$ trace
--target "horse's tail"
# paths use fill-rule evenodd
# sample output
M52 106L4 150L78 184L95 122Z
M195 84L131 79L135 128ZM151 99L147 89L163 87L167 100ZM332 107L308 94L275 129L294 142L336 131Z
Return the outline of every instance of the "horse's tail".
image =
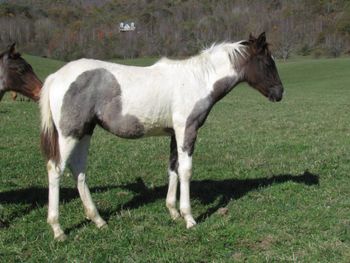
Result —
M56 127L52 118L52 114L50 104L50 88L53 81L53 77L49 76L46 80L43 87L41 91L40 101L41 117L41 148L43 153L47 160L51 160L56 164L58 164L60 160L60 155L58 139L58 133Z

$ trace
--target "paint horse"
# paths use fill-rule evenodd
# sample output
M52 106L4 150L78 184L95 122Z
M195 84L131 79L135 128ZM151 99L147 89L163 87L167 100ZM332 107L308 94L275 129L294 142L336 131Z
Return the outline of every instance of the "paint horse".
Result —
M8 91L12 91L17 92L35 101L39 101L42 83L34 72L30 64L29 64L22 58L20 53L16 52L15 47L15 43L14 43L8 47L7 50L0 54L0 102L4 94ZM14 99L14 94L12 96Z
M86 181L85 173L89 143L95 127L97 125L117 136L130 139L161 135L171 137L169 167L168 166L169 182L166 204L172 218L176 219L181 215L185 221L188 229L196 224L191 212L190 197L190 182L192 166L192 159L198 130L204 123L212 107L240 82L246 82L272 101L281 101L283 92L283 87L267 44L265 34L263 33L257 38L250 36L249 40L215 45L196 56L180 61L163 58L152 66L146 67L127 66L90 59L81 59L69 63L46 79L41 95L40 101L42 120L41 142L43 151L46 156L49 182L49 195L48 222L52 227L55 239L63 241L66 237L59 223L59 179L67 165L71 168L87 216L100 228L105 226L106 222L101 218L91 197ZM180 181L180 214L176 207L176 196L178 181Z

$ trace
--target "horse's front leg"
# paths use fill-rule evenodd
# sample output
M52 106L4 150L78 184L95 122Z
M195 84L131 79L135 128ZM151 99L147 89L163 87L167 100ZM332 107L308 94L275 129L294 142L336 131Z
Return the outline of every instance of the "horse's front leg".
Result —
M167 195L166 200L166 205L169 211L171 216L174 220L180 217L180 215L177 209L176 208L176 197L178 181L178 160L177 145L175 135L171 136L170 150L169 165L168 170L169 182Z
M192 155L196 138L197 133L197 129L193 129L185 128L181 134L179 131L176 131L176 139L178 143L177 147L178 155L178 173L180 181L180 212L182 216L186 222L186 227L190 228L197 224L196 223L192 215L191 209L190 198L190 181L192 173Z

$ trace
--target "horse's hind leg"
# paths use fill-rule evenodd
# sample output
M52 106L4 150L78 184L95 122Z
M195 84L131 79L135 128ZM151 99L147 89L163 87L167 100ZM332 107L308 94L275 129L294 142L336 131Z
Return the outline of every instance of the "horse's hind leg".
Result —
M176 197L178 181L178 176L177 172L178 168L178 160L177 145L175 136L173 135L171 138L170 149L169 168L168 166L169 183L168 190L166 200L166 205L169 211L171 216L174 220L178 218L180 215L177 209L176 208Z
M78 144L74 150L69 162L72 172L76 180L79 193L81 199L85 210L86 217L94 222L98 228L103 228L101 227L106 226L106 222L100 216L93 201L88 187L86 181L86 177L85 172L87 160L88 150L90 143L91 136L87 135L80 140Z
M58 164L52 160L49 160L47 164L48 175L49 185L49 195L48 216L47 221L51 226L53 230L54 234L54 238L57 240L62 241L66 239L66 237L59 223L59 188L60 178L63 173L68 159L77 142L75 139L59 137L60 160Z
M51 226L54 233L54 238L57 240L62 241L66 239L66 237L59 223L59 184L61 173L62 175L60 168L53 161L49 160L47 164L48 177L49 185L48 210L48 214L47 221Z

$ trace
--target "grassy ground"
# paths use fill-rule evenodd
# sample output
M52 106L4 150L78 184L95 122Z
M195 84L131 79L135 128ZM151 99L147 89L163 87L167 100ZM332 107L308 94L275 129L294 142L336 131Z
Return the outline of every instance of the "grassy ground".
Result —
M191 189L193 212L199 224L194 229L186 230L183 220L172 222L164 205L167 185L167 166L169 138L151 138L133 141L118 139L98 128L95 132L90 150L88 171L89 183L99 210L109 224L108 228L101 231L84 219L82 206L70 174L66 173L62 180L61 203L61 223L69 237L65 243L54 242L50 227L46 224L47 202L47 181L44 163L39 150L39 111L36 104L25 102L13 102L6 98L0 105L0 262L220 262L350 262L350 122L349 115L350 59L301 60L278 65L287 94L281 103L270 103L258 93L241 84L215 107L200 132L194 156L194 173ZM28 56L27 58L42 78L60 66L60 62L47 60ZM217 213L218 209L225 207L229 211L225 214ZM135 63L148 64L152 60L142 60Z

